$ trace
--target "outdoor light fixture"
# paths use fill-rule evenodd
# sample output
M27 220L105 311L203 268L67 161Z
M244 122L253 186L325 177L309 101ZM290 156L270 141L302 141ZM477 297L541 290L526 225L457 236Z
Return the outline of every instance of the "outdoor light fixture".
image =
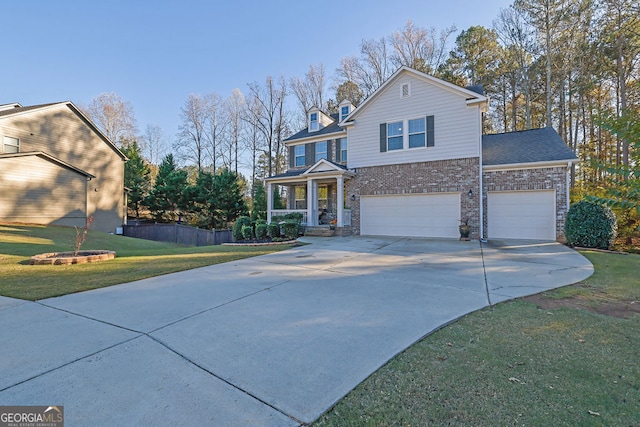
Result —
M473 191L470 189L468 193L469 200L470 199L474 198L473 197Z
M356 198L355 194L352 194L351 199L353 201L357 200L356 199Z

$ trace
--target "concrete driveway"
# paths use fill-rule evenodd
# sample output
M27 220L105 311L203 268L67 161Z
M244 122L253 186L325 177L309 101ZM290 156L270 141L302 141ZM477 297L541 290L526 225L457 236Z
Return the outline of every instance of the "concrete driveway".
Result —
M294 426L313 421L385 362L430 332L468 313L498 302L577 282L591 275L594 267L578 253L556 243L523 241L495 242L385 238L350 237L306 239L313 244L260 257L182 272L92 291L39 301L35 303L0 297L0 339L3 348L0 363L0 405L64 405L66 425L225 425Z

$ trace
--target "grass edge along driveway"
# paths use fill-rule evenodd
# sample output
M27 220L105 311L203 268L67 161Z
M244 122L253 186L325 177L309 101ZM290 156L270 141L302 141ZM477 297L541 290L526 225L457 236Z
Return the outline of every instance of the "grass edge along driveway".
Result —
M502 303L470 314L421 340L397 356L363 382L314 423L314 427L327 426L395 426L440 425L480 426L511 425L597 426L606 425L640 426L640 275L640 255L613 254L584 251L584 255L594 264L595 274L583 282L534 296Z
M249 247L239 246L222 246L186 247L168 243L151 241L89 231L82 250L112 250L116 252L116 259L108 261L75 265L42 265L32 266L27 263L31 256L41 253L66 251L73 250L76 234L75 229L68 227L0 224L0 295L32 301L119 284L175 272L262 255L290 248L292 245L258 246Z

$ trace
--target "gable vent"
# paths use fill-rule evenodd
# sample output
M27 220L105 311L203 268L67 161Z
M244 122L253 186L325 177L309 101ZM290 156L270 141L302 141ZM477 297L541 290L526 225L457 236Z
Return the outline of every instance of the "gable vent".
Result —
M401 89L401 98L406 98L410 97L410 87L409 83L404 83L406 84L402 84Z

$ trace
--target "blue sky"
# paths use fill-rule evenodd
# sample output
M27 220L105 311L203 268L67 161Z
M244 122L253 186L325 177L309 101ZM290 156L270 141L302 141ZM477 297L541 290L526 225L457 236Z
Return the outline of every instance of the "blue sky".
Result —
M114 92L133 105L140 132L149 124L159 125L171 143L177 131L180 109L190 93L217 93L226 99L236 87L245 93L249 82L263 82L267 76L303 76L310 64L323 63L331 77L343 56L358 54L361 40L384 37L401 28L409 18L418 26L442 28L455 24L459 32L473 25L491 26L500 9L510 6L510 0L478 0L419 1L415 0L330 2L282 0L261 1L245 0L220 1L190 0L173 1L113 0L106 1L50 0L2 0L0 9L4 38L0 71L0 104L15 102L30 105L68 100L85 105L101 92Z

